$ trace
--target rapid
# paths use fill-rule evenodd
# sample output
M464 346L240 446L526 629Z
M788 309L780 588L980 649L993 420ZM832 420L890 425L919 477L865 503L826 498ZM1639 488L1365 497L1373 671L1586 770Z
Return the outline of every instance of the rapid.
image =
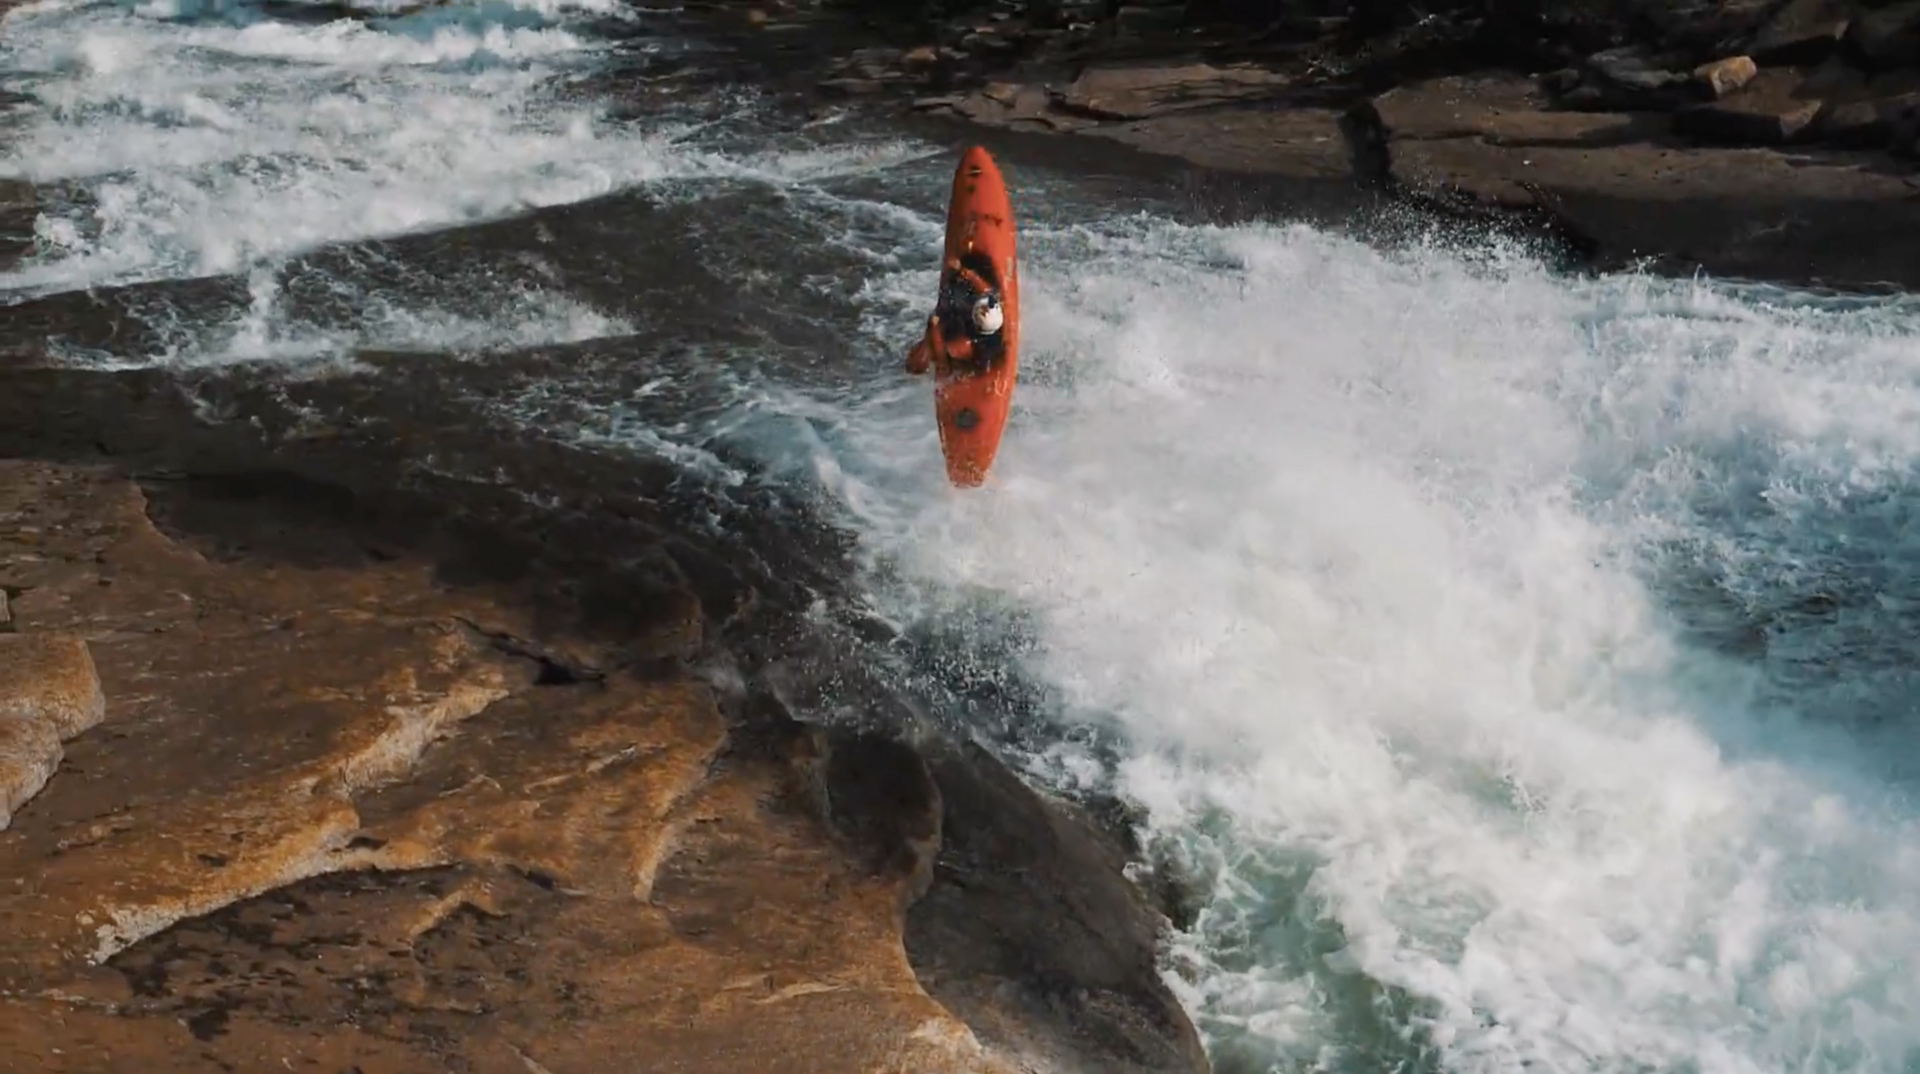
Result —
M1920 1069L1920 696L1920 302L1625 274L1575 279L1499 243L1383 250L1295 223L1199 224L1150 199L1104 199L1063 171L1006 166L1022 226L1023 381L992 484L963 494L943 481L925 384L899 371L933 291L951 147L827 117L802 125L771 119L748 88L700 84L700 44L648 31L648 12L603 0L499 0L324 19L230 3L49 1L15 8L0 25L0 80L21 99L0 120L0 176L41 190L32 255L0 271L0 308L92 288L129 288L168 328L136 348L54 345L59 360L105 368L268 369L285 378L382 375L362 353L451 355L478 369L524 348L593 340L628 349L621 363L545 367L537 385L484 406L489 419L738 484L740 457L857 535L863 601L904 635L937 639L912 674L958 698L979 678L1017 681L1023 731L982 730L1042 786L1113 791L1144 806L1154 855L1194 889L1166 968L1221 1071L1684 1072L1688 1074L1909 1074ZM211 277L234 282L221 296L180 288ZM684 399L675 421L640 402Z

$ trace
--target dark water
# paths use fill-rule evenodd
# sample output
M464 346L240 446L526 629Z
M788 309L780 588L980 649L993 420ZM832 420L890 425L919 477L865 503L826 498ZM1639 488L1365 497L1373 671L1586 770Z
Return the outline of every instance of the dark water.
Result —
M1217 221L1225 204L1108 153L1016 144L1004 149L1021 216L1026 350L1021 394L993 489L958 495L941 480L924 387L897 370L931 290L953 140L942 131L784 112L737 78L741 64L673 19L617 7L462 4L393 20L270 19L241 5L30 6L7 17L0 62L29 105L8 116L0 172L44 191L33 254L0 276L11 341L51 338L54 365L117 372L114 391L161 396L205 425L348 457L376 438L420 481L460 481L533 506L591 495L705 526L702 596L721 611L751 576L791 612L790 632L761 642L815 709L868 720L915 712L976 732L1049 786L1114 789L1147 810L1150 841L1204 878L1203 905L1167 961L1222 1070L1909 1071L1920 1069L1920 852L1913 672L1920 576L1908 530L1920 444L1920 318L1905 300L1857 301L1629 277L1570 280L1507 248L1377 250L1299 224ZM610 562L607 615L644 605L640 566ZM609 534L554 533L585 556L612 557Z

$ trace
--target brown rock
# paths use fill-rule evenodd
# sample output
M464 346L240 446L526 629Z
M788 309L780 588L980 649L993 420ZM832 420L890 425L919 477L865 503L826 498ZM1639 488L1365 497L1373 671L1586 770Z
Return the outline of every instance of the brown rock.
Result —
M0 720L41 721L52 727L64 741L98 724L103 717L105 702L86 641L76 636L52 634L11 634L0 637Z
M1571 234L1585 237L1599 265L1625 265L1650 256L1670 257L1675 265L1734 275L1845 286L1916 280L1910 245L1889 236L1920 235L1920 209L1902 177L1880 169L1862 169L1855 157L1827 157L1812 149L1786 154L1764 148L1678 147L1662 135L1674 117L1531 112L1526 83L1488 79L1445 78L1402 87L1378 99L1378 111L1396 121L1387 168L1403 189L1457 191L1478 202L1526 212L1544 208ZM1794 85L1792 72L1765 71L1734 99L1764 83ZM1554 131L1552 123L1586 123Z
M1068 130L1088 125L1089 121L1083 117L1062 114L1054 110L1052 98L1044 87L1038 85L993 82L963 97L953 108L959 114L968 119L988 125L1020 129L1042 128L1052 130Z
M105 701L86 641L70 635L0 633L0 831L8 827L15 813L51 779L62 758L62 744L98 724L104 716Z
M1219 181L1245 185L1267 204L1335 226L1366 216L1376 197L1356 190L1355 162L1386 174L1401 191L1457 191L1479 204L1515 210L1526 222L1548 217L1547 234L1570 237L1575 261L1609 268L1653 265L1802 284L1843 287L1920 286L1920 203L1906 177L1888 168L1862 167L1858 157L1810 147L1786 153L1764 148L1675 145L1669 137L1672 115L1545 111L1530 80L1489 74L1408 82L1373 102L1391 130L1377 159L1353 162L1334 113L1312 108L1273 108L1170 115L1090 127L1083 132L1227 172ZM1813 94L1794 98L1816 104L1826 98Z
M1023 99L1044 99L1044 92L1038 87L1005 82L990 82L980 90L980 95L986 99L1009 108L1015 107Z
M23 589L21 617L44 634L2 636L7 698L19 699L22 666L37 699L0 722L70 733L69 761L0 840L0 1054L28 1067L182 1074L218 1069L769 1072L910 1071L1011 1074L1015 1068L922 986L906 946L910 920L937 940L918 957L953 963L936 938L967 929L1073 937L1074 951L1044 951L1045 936L1021 942L1037 961L976 966L977 978L941 977L954 996L1014 996L1031 968L1074 957L1055 1005L1076 1038L1002 1000L978 1008L992 1038L1065 1055L1069 1064L1126 1070L1080 1048L1108 1015L1171 1028L1142 1070L1193 1070L1194 1036L1151 973L1151 921L1119 885L1064 910L1044 899L1008 916L1024 887L958 922L946 902L915 903L939 889L934 856L966 853L969 865L1031 886L1050 863L996 857L1007 830L1042 841L1072 884L1114 864L1084 827L1014 782L982 792L977 763L940 771L958 796L948 809L931 770L905 746L774 723L737 742L710 686L673 671L552 674L555 662L612 662L585 639L534 637L533 623L490 592L452 588L428 564L403 557L362 565L267 563L198 553L158 532L138 488L105 472L0 460L0 520L0 556ZM663 595L655 632L631 651L682 650L699 634L700 602ZM80 636L90 637L99 687L84 664Z
M60 762L62 752L60 739L48 720L0 720L0 830L10 823L13 815L51 779Z
M1178 67L1095 68L1085 71L1061 94L1061 107L1102 119L1136 119L1164 113L1271 95L1289 85L1287 76L1257 68L1245 67L1216 68L1205 63Z
M912 49L901 55L900 62L902 66L911 69L922 69L934 66L940 59L939 53L934 46L928 45Z
M1704 64L1694 69L1693 76L1703 84L1714 98L1723 98L1743 87L1754 78L1758 71L1756 63L1749 56L1733 56Z
M1749 46L1748 52L1757 62L1765 64L1809 63L1823 59L1845 35L1850 23L1849 6L1842 0L1789 0L1759 32Z
M1673 130L1698 141L1727 145L1782 145L1812 135L1812 125L1822 109L1822 101L1796 96L1801 79L1789 71L1766 71L1745 89L1725 99L1682 109L1673 115Z

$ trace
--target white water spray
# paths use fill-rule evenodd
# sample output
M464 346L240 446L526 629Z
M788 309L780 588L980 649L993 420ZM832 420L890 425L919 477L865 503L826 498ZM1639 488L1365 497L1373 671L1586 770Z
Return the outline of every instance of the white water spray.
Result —
M1180 985L1232 1070L1379 1070L1409 1059L1459 1071L1907 1072L1920 1054L1920 823L1913 783L1912 701L1866 698L1908 720L1856 738L1829 693L1791 688L1776 659L1709 653L1680 630L1699 610L1655 581L1679 544L1727 588L1776 585L1768 564L1800 555L1849 512L1808 510L1808 498L1914 494L1920 322L1906 305L1778 310L1724 289L1628 278L1574 284L1517 259L1472 265L1438 252L1394 258L1305 229L1143 227L1104 237L1026 232L1022 326L1029 370L991 488L971 495L943 488L923 393L889 391L859 405L822 475L862 520L875 554L905 565L920 584L888 597L903 615L939 615L956 592L985 589L1036 613L1041 644L1027 671L1060 689L1075 719L1118 722L1139 750L1115 776L1210 886L1204 912L1182 943ZM931 284L917 271L875 287L880 333L905 340ZM1813 624L1776 641L1859 662ZM1728 530L1729 498L1755 484L1780 494L1749 505L1746 532ZM1909 556L1886 580L1888 602L1911 601L1920 568ZM1034 763L1069 783L1091 766L1059 751Z

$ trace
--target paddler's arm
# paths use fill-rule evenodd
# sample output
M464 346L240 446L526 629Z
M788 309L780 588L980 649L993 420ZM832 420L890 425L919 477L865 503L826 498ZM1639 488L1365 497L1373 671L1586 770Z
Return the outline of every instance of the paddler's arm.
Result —
M928 327L921 340L915 343L911 349L905 363L905 372L915 376L926 374L930 367L931 347L938 338L938 316L929 317Z
M975 294L986 294L995 290L979 274L972 269L964 266L956 259L948 259L946 266L948 273L966 282Z
M916 343L910 351L905 364L906 371L912 375L921 375L937 362L942 370L946 369L952 361L970 361L973 356L973 342L964 336L949 342L940 331L939 319L936 313L929 318L927 331L920 342Z

